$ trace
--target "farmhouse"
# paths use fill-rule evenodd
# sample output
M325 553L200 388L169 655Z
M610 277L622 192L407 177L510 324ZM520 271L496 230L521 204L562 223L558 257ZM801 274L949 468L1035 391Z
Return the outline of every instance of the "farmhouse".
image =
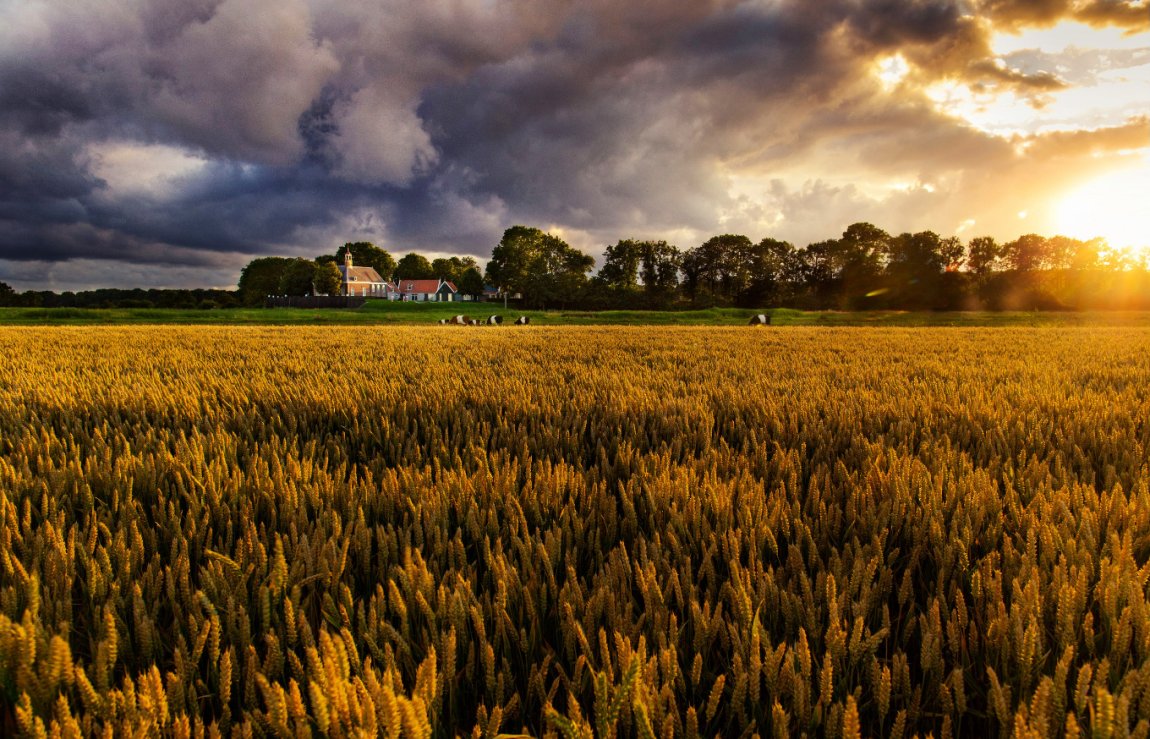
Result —
M373 267L354 267L352 253L348 249L344 259L344 265L339 267L342 280L342 293L347 296L378 297L389 298L395 291L395 287L383 279Z
M395 288L401 300L424 302L451 302L455 300L459 289L451 282L441 278L439 279L410 279L398 280Z

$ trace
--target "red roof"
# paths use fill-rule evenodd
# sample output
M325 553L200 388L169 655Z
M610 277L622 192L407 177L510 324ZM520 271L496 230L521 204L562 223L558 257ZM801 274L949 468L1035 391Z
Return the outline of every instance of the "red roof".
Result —
M439 289L441 284L446 284L454 294L458 289L449 281L442 282L437 279L420 279L410 280L404 279L397 281L396 285L399 292L410 294L431 294L436 293Z

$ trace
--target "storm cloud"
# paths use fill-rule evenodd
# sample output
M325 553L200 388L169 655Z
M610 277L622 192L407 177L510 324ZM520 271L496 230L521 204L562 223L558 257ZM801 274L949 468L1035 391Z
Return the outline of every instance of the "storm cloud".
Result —
M373 240L391 251L488 255L505 227L520 222L556 230L588 252L624 236L670 238L689 248L692 239L735 229L802 242L832 236L853 220L871 220L891 230L954 227L972 217L976 194L999 182L1032 191L1054 165L1091 166L1145 143L1146 119L1107 121L1072 132L1027 133L1027 141L978 129L943 109L931 95L939 84L959 85L975 94L1013 95L1040 110L1051 94L1089 80L1108 63L1146 64L1145 52L1078 54L1071 68L1038 51L1000 58L990 44L995 30L1050 25L1063 18L1145 34L1150 14L1140 2L814 0L801 2L542 0L350 0L338 3L315 0L0 0L0 278L18 287L68 289L92 286L229 286L247 258L267 254L317 256L349 240ZM897 180L906 187L879 192L875 184Z

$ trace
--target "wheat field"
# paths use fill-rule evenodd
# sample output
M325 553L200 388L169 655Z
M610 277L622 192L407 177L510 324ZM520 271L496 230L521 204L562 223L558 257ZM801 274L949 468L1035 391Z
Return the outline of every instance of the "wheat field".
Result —
M931 329L198 327L0 328L0 733L39 736L798 736L1147 736L1150 732L1150 329Z

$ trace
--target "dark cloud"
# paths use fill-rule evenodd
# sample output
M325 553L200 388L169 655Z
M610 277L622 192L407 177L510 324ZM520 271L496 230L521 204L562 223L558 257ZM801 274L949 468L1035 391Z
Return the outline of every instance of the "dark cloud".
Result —
M857 35L869 43L886 48L900 48L907 44L931 44L947 38L960 26L962 14L959 3L939 0L879 0L875 2L859 4L848 17L852 28Z
M84 95L60 80L45 76L35 69L17 67L6 69L0 85L0 119L13 130L32 136L57 135L68 123L90 120L96 115L89 102Z
M827 213L865 217L877 204L865 187L820 181L818 172L855 171L860 176L962 182L971 161L999 167L1015 154L1011 142L984 134L934 109L922 93L932 83L956 79L984 92L1011 90L1036 100L1084 77L1035 52L996 59L988 43L991 28L1051 23L1065 17L1138 29L1137 3L988 0L979 4L944 0L675 1L551 0L345 0L145 0L135 3L25 1L0 7L0 275L47 274L29 265L54 265L61 284L77 284L76 264L92 271L93 285L113 275L216 279L255 254L319 254L348 239L372 239L399 253L416 250L486 255L505 227L517 221L562 229L591 245L628 235L690 234L779 223L797 235L821 227ZM884 91L873 74L876 61L896 53L907 63L906 79ZM757 200L736 190L734 181L749 176L769 182ZM939 207L940 193L913 187L914 207ZM101 263L136 265L133 269L93 268ZM807 161L815 175L794 180Z
M29 136L21 130L0 129L0 207L37 207L47 203L77 199L88 195L101 184L89 171L86 154L80 142L63 137Z

